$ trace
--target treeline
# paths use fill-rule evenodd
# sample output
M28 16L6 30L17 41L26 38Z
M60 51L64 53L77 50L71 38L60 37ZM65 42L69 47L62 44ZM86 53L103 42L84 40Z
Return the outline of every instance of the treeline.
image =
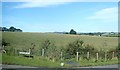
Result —
M91 33L93 32L85 33L79 33L77 32L73 29L72 29L68 32L55 32L61 34L66 34L79 35L85 35L94 36L98 36L111 37L120 37L120 33L116 32L95 32Z
M0 27L0 31L5 32L22 32L22 30L20 29L14 28L16 27L11 26L10 28L4 27Z

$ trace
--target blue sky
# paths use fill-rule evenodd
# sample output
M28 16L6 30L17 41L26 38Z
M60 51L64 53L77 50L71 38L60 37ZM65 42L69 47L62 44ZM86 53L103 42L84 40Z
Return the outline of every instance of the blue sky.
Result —
M118 9L117 11L118 3L116 2L3 2L2 5L2 26L8 27L13 26L21 29L25 32L52 32L59 31L61 32L66 31L70 31L70 29L73 29L78 32L117 32L118 30Z

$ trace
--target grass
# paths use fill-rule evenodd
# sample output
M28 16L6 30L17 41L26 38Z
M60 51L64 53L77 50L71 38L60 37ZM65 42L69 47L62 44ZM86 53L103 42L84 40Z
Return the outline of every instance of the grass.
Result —
M60 61L57 61L53 62L41 57L41 59L39 55L39 58L37 55L36 57L32 59L33 58L28 58L21 56L11 56L4 54L3 53L3 58L2 56L3 60L2 63L5 64L13 64L17 65L30 66L45 67L55 68L59 68L60 66ZM117 61L119 60L116 59L112 60L110 62L110 60L106 62L100 62L102 61L95 62L91 60L90 61L84 60L77 61L78 64L79 62L80 66L99 66L112 64L116 64L119 62ZM71 61L75 61L76 63L75 59L70 59L72 60L67 60L63 62ZM70 67L73 65L65 64L65 67Z
M91 60L90 61L84 60L79 61L80 66L101 66L105 65L118 64L118 60L116 58L115 60L111 60L100 62L102 61L95 62Z
M40 49L41 46L42 48L42 43L47 39L54 43L57 47L66 47L68 44L69 43L74 41L78 39L79 39L83 40L85 44L89 44L93 45L96 49L100 50L101 49L115 49L118 45L118 38L116 37L105 37L91 36L77 35L61 34L44 33L33 33L17 32L4 32L2 33L3 37L2 38L6 40L6 41L11 44L9 45L12 47L21 50L19 49L23 50L21 49L27 49L31 47L31 43L35 43L35 49L38 55L40 55L40 53L38 52ZM53 62L39 56L40 57L36 56L34 57L36 58L32 59L27 58L20 56L12 56L11 54L11 56L4 54L3 55L2 59L3 59L2 63L7 64L14 64L21 65L32 66L49 67L60 67L60 61L57 61L53 63ZM97 61L99 62L93 62L92 60L88 61L84 60L82 60L78 62L81 66L94 66L99 65L114 64L118 63L118 60L113 60L105 62ZM65 67L70 67L70 65L66 65ZM106 43L107 45L105 46L102 44ZM72 59L72 61L75 61L75 59Z
M73 40L81 39L83 40L85 44L90 44L94 46L95 48L99 49L103 48L104 49L109 49L107 50L115 48L118 46L118 38L116 37L106 37L90 36L74 35L60 34L44 33L33 33L17 32L3 32L2 35L3 35L3 39L4 39L11 44L12 47L20 49L24 49L29 48L31 47L31 43L35 43L36 47L35 47L37 51L40 47L41 47L43 42L47 39L48 39L52 42L56 44L55 45L58 47L65 47L69 44L68 43L75 41ZM102 45L106 42L107 46Z
M3 60L2 63L5 64L13 64L17 65L30 66L44 67L60 67L60 62L54 62L44 59L35 58L31 59L33 58L28 58L21 56L11 56L4 54L3 53L3 58L2 56Z

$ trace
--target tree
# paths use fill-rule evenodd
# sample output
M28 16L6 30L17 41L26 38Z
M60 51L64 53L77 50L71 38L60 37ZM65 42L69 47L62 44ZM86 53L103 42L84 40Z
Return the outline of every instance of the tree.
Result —
M11 26L9 29L5 27L0 27L0 31L5 32L7 31L12 32L22 32L22 30L20 29L16 29L15 27Z
M85 43L81 40L77 40L73 42L68 44L68 46L66 50L66 53L68 53L68 55L76 55L76 52L78 52L82 53L84 49L83 47L83 43Z
M70 30L70 34L77 34L77 32L72 29Z
M60 51L59 48L56 47L54 43L53 43L49 40L45 40L42 44L42 56L48 56L47 57L50 61L52 59L54 63L55 59L59 58ZM44 54L45 54L46 55L44 55Z
M13 32L17 29L15 27L11 26L9 29L10 32Z
M47 52L50 45L51 47L51 43L50 40L46 39L48 40L45 40L42 44L42 50L41 48L42 52L42 56L47 56Z
M2 41L2 46L7 46L11 44L9 43L7 43L3 38Z
M34 50L36 45L33 43L31 43L31 48L30 49L31 53L29 54L33 55L35 51Z
M54 63L55 59L57 59L58 56L59 58L58 54L59 56L59 51L57 47L56 47L54 43L53 43L48 47L47 52L47 54L50 60L51 59L52 59Z
M9 31L6 27L2 27L2 31L5 32L5 31Z
M45 40L42 45L42 48L46 50L47 48L48 50L48 46L49 47L51 43L50 40Z
M14 31L18 32L22 32L22 30L21 29L17 29Z

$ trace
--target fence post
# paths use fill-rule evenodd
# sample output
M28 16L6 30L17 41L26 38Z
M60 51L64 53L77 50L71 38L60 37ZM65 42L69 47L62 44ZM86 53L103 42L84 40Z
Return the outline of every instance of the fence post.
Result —
M78 55L78 51L77 54L77 61L79 60L78 57L79 59Z
M30 58L31 53L31 49L29 49L29 54L30 52L29 56Z
M97 52L96 55L97 58L95 59L98 61L99 56Z
M112 58L113 60L114 57L114 53L113 51Z
M89 59L89 52L87 52L87 59Z
M42 56L44 56L44 49L42 49Z

